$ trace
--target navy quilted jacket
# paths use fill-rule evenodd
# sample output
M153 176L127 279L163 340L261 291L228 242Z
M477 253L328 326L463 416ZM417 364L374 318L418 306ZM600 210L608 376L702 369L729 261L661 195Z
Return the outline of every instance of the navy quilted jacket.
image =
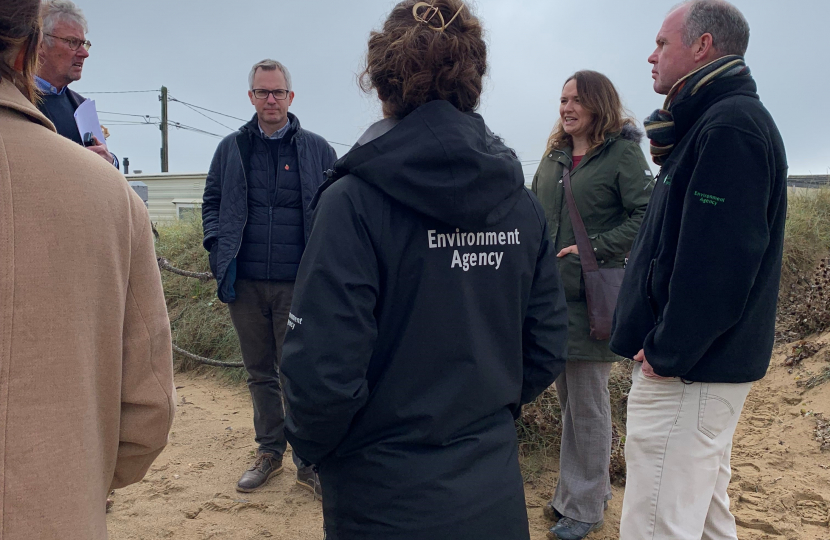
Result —
M336 157L334 149L321 137L302 128L296 116L289 113L291 127L289 135L299 177L299 193L288 189L280 191L271 156L258 127L256 115L244 126L221 141L214 155L206 181L202 210L204 234L203 246L210 252L211 270L217 278L219 300L228 303L235 301L234 283L238 276L254 279L292 279L302 248L310 233L312 216L308 206L325 177L325 172L333 167ZM300 237L290 223L297 217L297 204L301 213L302 231ZM291 182L291 175L283 175L282 182L285 187ZM281 243L274 235L287 234ZM294 264L283 264L296 258Z

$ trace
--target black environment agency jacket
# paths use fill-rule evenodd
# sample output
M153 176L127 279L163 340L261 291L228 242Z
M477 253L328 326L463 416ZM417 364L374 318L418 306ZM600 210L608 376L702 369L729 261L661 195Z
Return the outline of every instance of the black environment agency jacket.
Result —
M634 243L615 311L615 325L609 348L616 353L631 359L641 348L656 374L698 382L743 383L762 379L769 365L773 344L787 206L787 163L782 139L773 120L758 97L754 80L747 74L714 81L689 99L672 107L678 143L662 167L641 228Z
M312 232L297 278L281 366L287 406L286 434L297 454L319 466L328 540L349 538L518 540L529 537L522 480L518 461L514 414L551 384L565 366L568 316L542 206L524 186L521 168L513 153L488 131L480 115L461 113L446 101L433 101L417 109L398 123L387 119L372 127L354 149L337 163L334 177L320 189Z

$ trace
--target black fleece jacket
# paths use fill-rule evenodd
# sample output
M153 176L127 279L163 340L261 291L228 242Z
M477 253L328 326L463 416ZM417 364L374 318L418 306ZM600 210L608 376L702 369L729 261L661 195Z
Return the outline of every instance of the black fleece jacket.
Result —
M659 173L648 209L631 254L615 315L615 329L609 346L616 353L631 359L641 348L657 375L681 377L690 381L738 383L756 381L765 375L772 351L787 204L786 192L787 164L782 139L771 116L759 100L753 78L745 76L715 81L690 99L672 108L678 143Z
M314 226L298 273L281 366L287 410L286 435L297 454L319 466L328 539L346 538L520 540L529 536L513 419L519 408L547 388L563 369L566 356L567 314L555 258L541 205L526 188L518 159L487 129L480 115L461 113L445 100L424 105L396 124L391 119L376 124L336 166L334 179L324 184L316 200Z

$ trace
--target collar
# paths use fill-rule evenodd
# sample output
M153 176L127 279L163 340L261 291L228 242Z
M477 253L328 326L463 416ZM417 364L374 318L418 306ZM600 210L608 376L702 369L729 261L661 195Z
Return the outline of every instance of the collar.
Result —
M24 96L16 86L8 80L0 78L0 109L11 109L25 115L31 120L41 124L51 130L56 131L52 122L27 99Z
M385 118L375 123L367 129L367 131L360 137L355 146L362 146L386 134L400 122L400 120L393 118Z
M43 79L38 76L35 76L35 81L39 90L45 94L58 95L62 95L66 92L67 86L65 86L59 90L53 85L47 81Z
M285 125L270 136L266 135L258 121L257 123L260 133L264 139L279 139L283 138L291 127L291 122L289 118Z

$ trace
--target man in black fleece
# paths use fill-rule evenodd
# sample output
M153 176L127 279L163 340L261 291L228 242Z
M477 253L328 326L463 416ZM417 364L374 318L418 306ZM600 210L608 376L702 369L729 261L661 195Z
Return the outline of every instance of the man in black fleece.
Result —
M772 350L786 211L786 159L780 134L756 92L756 86L743 59L748 43L749 26L737 8L721 0L695 0L682 4L668 15L657 37L657 48L651 56L655 91L667 95L666 104L645 122L654 161L662 166L643 224L636 239L618 302L610 347L614 352L637 361L629 397L626 454L628 477L621 524L621 540L662 539L738 538L726 491L730 476L731 439L752 382L765 376Z

